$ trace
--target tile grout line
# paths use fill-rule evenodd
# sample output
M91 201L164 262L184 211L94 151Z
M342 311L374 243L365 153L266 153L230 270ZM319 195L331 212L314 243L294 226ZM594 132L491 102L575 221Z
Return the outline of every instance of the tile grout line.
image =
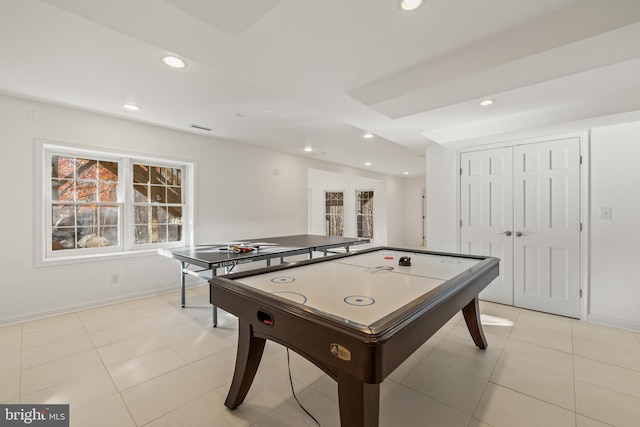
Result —
M577 398L576 381L575 362L576 354L575 356L574 339L574 323L572 319L571 324L571 344L572 358L573 390L574 412L574 420L576 427L578 424L578 405Z
M20 325L20 352L19 373L18 396L18 403L22 403L22 392L23 370L23 357L24 325L24 321Z
M517 315L514 320L508 335L506 337L504 346L500 350L498 357L495 364L492 369L484 385L484 387L479 399L476 403L473 409L472 415L469 424L475 419L489 425L488 423L481 419L475 417L479 405L482 400L482 398L486 392L489 383L496 384L491 381L491 378L502 356L505 347L511 338L511 336L521 313L521 309L518 309Z
M116 391L116 393L124 405L131 420L136 427L139 427L133 416L129 407L123 397L120 391L102 357L98 351L98 347L96 347L95 343L88 330L86 330L86 326L84 322L80 316L79 316L83 326L89 337L90 338L95 351L106 373L109 377L111 383ZM129 311L128 307L121 303L126 310Z

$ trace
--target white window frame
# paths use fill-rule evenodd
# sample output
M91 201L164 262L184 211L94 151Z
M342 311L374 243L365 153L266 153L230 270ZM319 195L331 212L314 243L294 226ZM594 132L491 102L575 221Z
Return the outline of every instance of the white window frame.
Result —
M100 257L128 256L140 254L156 253L159 248L178 247L192 244L194 232L194 190L195 162L166 157L152 157L148 155L111 150L98 149L91 147L40 140L36 140L40 155L40 163L35 172L41 174L37 191L41 196L36 204L36 217L40 217L35 236L42 250L36 260L37 266L52 263L73 262ZM118 244L104 247L61 250L52 251L52 206L56 202L52 200L51 178L52 168L51 157L55 155L86 157L118 162L118 197L116 202L119 206L119 235ZM133 163L165 167L178 168L182 170L183 215L182 224L182 237L181 241L143 244L135 244L134 228Z

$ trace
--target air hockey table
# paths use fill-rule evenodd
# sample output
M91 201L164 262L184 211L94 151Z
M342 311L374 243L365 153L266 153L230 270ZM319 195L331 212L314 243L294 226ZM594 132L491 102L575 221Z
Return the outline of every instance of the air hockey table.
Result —
M257 371L267 339L282 344L309 360L337 381L341 424L345 427L378 426L380 383L461 309L474 344L484 350L487 346L480 320L477 295L499 275L499 262L498 258L432 252L389 247L378 247L331 257L315 259L210 278L210 300L221 308L239 318L238 344L234 376L225 403L229 409L235 409L244 401Z

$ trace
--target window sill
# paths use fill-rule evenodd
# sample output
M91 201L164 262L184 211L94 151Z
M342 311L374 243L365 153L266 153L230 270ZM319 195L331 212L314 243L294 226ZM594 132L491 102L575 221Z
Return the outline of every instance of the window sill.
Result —
M107 252L69 256L52 257L45 259L41 259L36 263L36 267L49 267L78 264L109 260L120 260L143 257L153 256L157 256L158 252L158 248L149 248L140 250L117 252Z

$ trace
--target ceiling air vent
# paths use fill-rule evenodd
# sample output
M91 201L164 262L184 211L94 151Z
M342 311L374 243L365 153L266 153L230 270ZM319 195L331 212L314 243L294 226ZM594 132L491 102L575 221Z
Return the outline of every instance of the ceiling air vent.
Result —
M191 127L197 129L205 131L210 131L213 129L209 128L195 124L191 124Z

